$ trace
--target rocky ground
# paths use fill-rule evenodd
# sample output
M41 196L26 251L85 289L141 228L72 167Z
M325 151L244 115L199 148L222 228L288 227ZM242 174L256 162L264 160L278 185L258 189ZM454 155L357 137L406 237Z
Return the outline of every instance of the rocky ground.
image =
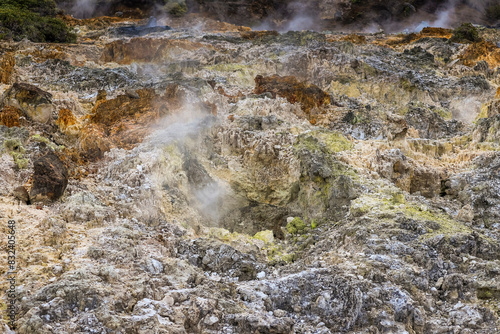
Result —
M0 213L4 234L0 241L2 249L7 248L7 219L17 222L17 333L498 333L500 322L500 54L498 29L478 28L478 38L472 40L457 31L434 29L403 35L256 31L190 14L184 18L158 22L154 29L141 30L146 21L106 18L70 21L78 33L78 44L47 44L3 42L0 46L0 166ZM7 263L7 252L1 252L1 263ZM4 278L8 267L2 264L0 272ZM1 280L3 293L8 282Z

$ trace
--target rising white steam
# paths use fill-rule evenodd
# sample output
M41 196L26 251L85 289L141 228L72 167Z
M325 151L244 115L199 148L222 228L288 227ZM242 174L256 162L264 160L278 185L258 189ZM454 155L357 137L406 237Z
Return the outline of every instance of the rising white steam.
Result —
M205 112L186 106L181 112L168 116L162 120L158 128L144 143L144 145L153 145L161 148L175 143L182 150L188 150L187 154L196 157L199 146L200 134L204 133L214 125L215 120L213 116L209 115ZM231 196L230 187L222 181L215 177L207 175L207 178L200 184L193 184L190 188L188 197L190 205L198 210L206 220L205 223L217 225L220 219L225 212L224 206L226 196Z
M71 9L70 12L74 17L79 18L88 18L92 17L96 10L96 0L77 0L74 5Z

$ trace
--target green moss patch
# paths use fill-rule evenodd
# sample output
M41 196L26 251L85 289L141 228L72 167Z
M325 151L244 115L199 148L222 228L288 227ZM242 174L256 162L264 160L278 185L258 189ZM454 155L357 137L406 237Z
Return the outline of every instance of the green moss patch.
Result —
M287 224L286 227L287 231L292 234L299 234L303 233L306 227L306 225L302 219L298 217L295 217L292 221Z
M296 142L295 147L299 149L304 148L312 152L316 152L320 151L326 153L338 153L343 151L347 151L353 149L353 143L352 143L340 133L335 131L321 130L315 130L299 136L297 143Z
M16 138L17 139L8 139L4 141L4 147L8 153L12 156L13 159L15 164L21 169L27 168L29 163L29 159L25 156L26 151L22 144L20 140Z
M266 231L261 231L255 234L254 237L256 239L264 241L267 244L273 243L274 241L274 236L272 231L270 230L264 230Z
M60 150L64 148L64 146L59 146L52 142L47 138L38 134L31 136L30 140L37 142L46 144L46 145L54 151Z
M472 230L460 222L453 219L445 213L438 212L420 204L407 201L400 190L392 186L379 184L377 193L366 194L356 199L351 202L350 212L353 217L360 217L365 215L378 217L377 221L384 221L378 218L385 217L394 217L399 214L403 214L405 217L425 223L432 223L433 228L429 229L427 233L420 236L421 239L428 239L441 234L445 236L449 236L457 234L470 234ZM372 183L382 183L376 181Z

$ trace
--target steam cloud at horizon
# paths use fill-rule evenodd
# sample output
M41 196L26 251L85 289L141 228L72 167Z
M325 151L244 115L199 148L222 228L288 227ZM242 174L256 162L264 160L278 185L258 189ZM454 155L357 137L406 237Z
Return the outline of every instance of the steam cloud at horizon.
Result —
M491 0L448 0L439 5L429 1L414 9L412 14L406 17L403 14L399 15L388 9L392 13L388 19L382 16L372 15L371 19L359 20L348 23L342 23L340 19L347 9L352 8L352 3L341 0L332 0L327 3L327 7L318 9L308 6L307 2L293 1L278 15L281 19L268 18L252 29L257 30L276 30L280 32L308 30L323 31L322 17L326 15L331 22L335 22L333 28L347 32L359 32L372 33L382 30L391 33L406 31L411 32L418 32L423 28L429 26L447 28L454 28L465 22L480 24L486 24L485 15L488 7L495 3ZM366 13L368 17L376 12ZM290 16L284 19L286 15Z

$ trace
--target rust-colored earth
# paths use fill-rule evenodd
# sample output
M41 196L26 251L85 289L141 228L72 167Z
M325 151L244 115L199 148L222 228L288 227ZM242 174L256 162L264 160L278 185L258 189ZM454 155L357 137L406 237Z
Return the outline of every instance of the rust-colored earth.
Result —
M153 62L168 58L168 55L177 49L188 50L196 50L202 48L212 48L212 46L197 42L193 42L186 40L159 39L147 38L133 38L127 41L121 40L112 42L106 45L101 56L101 60L105 62L115 62L121 64L129 64L133 62Z
M14 68L15 64L15 59L13 54L11 53L5 53L4 55L0 57L0 83L4 84L8 84L10 83Z
M465 66L473 66L479 61L484 60L489 64L490 68L494 68L500 65L500 49L496 45L491 42L487 41L482 41L476 43L470 44L465 51L460 57L463 61Z
M21 125L20 120L20 116L22 116L22 111L12 106L7 106L0 110L0 125L3 125L9 127L18 127Z
M302 82L292 76L286 76L282 77L277 75L266 77L259 75L255 77L256 86L254 90L254 94L261 94L269 91L274 97L278 96L286 98L291 103L301 103L302 109L307 115L309 119L312 123L316 123L314 119L311 115L311 110L315 107L319 107L323 105L330 104L330 96L317 86L306 82Z
M87 118L87 122L81 131L78 147L85 160L92 161L102 158L104 153L114 147L130 149L140 142L151 132L153 124L157 122L160 118L177 110L183 105L184 96L177 85L173 84L168 86L162 95L156 93L154 89L141 89L129 94L120 95L113 99L108 100L102 99L97 102L92 112ZM64 112L61 122L73 122L72 118Z
M450 39L453 33L451 29L431 27L427 27L422 29L421 33L415 33L394 35L390 35L386 37L383 37L372 42L374 44L383 46L396 47L402 45L409 44L417 41L423 38L443 38Z

